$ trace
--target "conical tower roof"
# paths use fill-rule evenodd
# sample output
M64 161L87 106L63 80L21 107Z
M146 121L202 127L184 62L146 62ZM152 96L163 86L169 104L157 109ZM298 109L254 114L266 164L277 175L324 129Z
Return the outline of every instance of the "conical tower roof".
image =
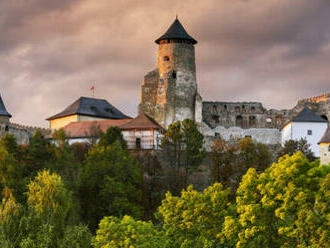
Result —
M1 94L0 97L0 116L4 116L11 117L13 116L7 111L5 106L1 97Z
M158 44L160 44L160 41L168 39L182 40L186 40L191 42L192 44L196 44L197 42L196 40L189 35L186 31L183 26L177 18L176 18L172 25L169 28L164 35L163 35L155 41Z

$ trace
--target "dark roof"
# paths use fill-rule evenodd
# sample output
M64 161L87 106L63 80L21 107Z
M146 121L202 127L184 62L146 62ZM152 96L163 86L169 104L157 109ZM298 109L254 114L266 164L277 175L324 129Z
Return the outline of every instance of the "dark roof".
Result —
M157 122L150 117L144 114L140 114L134 119L129 122L124 124L121 126L119 127L123 130L134 129L163 129Z
M330 126L328 126L328 127L321 139L318 143L318 144L323 143L330 143Z
M172 25L169 28L164 35L163 35L155 41L159 45L161 40L170 39L183 40L187 40L191 42L192 44L196 44L198 42L188 34L178 19L176 18Z
M297 116L292 119L292 122L323 122L327 123L327 120L326 120L320 116L315 113L315 112L310 109L306 107L297 115Z
M72 115L77 114L95 117L110 119L130 119L132 118L124 114L112 105L107 101L103 99L90 98L86 97L80 97L80 98L61 112L55 115L48 118L47 120L51 120L63 117Z
M7 111L5 106L1 97L1 94L0 97L0 116L5 116L12 117L12 115Z

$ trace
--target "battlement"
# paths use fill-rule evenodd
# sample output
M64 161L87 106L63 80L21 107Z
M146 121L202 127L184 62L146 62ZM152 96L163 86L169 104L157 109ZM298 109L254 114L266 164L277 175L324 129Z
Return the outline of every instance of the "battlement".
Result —
M10 123L10 126L17 129L24 130L25 130L31 133L35 133L36 131L40 131L43 135L47 134L51 133L51 130L47 128L44 128L32 126L23 125L15 123Z
M311 103L316 103L323 102L329 99L330 99L330 93L324 93L324 94L317 96L312 97L299 100L298 103L299 104L308 102Z

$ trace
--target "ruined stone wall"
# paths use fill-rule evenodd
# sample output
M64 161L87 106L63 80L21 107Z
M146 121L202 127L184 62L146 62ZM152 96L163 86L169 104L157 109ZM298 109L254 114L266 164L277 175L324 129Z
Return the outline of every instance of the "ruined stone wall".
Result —
M290 110L278 110L272 109L268 110L263 107L261 103L257 102L203 102L203 109L202 113L203 117L203 121L207 124L212 128L214 128L218 126L222 126L227 128L236 126L243 129L256 128L281 128L291 117L294 111Z
M261 103L257 102L203 102L203 109L202 111L203 121L212 128L219 126L222 126L227 128L232 127L239 127L243 129L256 128L274 128L281 129L285 123L289 121L305 107L308 107L324 118L328 120L330 119L330 98L328 93L320 96L306 99L298 101L297 105L291 109L275 110L277 109L265 109Z

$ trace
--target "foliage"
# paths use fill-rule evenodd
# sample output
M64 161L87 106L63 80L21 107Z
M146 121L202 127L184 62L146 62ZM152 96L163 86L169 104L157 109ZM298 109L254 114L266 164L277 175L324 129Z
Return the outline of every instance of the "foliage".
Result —
M24 165L24 173L25 177L27 177L31 179L35 177L39 171L47 167L51 162L54 158L53 147L49 141L44 138L43 134L39 131L37 131L31 139L29 145L25 148L24 153L24 157L22 162Z
M191 120L187 119L183 121L178 121L173 123L168 127L167 131L162 140L161 144L162 150L161 152L163 157L167 162L171 169L170 173L173 173L174 181L170 187L171 192L178 194L182 187L187 187L188 185L189 173L197 168L205 157L206 156L206 152L203 147L204 141L204 137L199 131L195 122ZM180 176L183 174L183 177ZM183 185L181 184L183 181Z
M65 231L63 239L60 241L59 248L91 248L91 243L92 235L89 230L87 226L83 225L79 225L75 226L68 226Z
M101 220L97 234L95 238L92 243L95 248L152 248L156 247L161 248L166 247L166 240L165 236L162 232L157 230L153 224L149 222L139 221L134 220L133 217L125 216L121 219L114 217L105 217Z
M26 181L23 177L23 170L22 166L18 163L14 156L7 151L4 146L0 146L0 189L2 190L6 187L10 189L14 196L19 202L23 202L25 198L23 194L26 188Z
M233 218L226 219L230 225L236 227L237 231L237 247L329 247L329 241L330 233L328 217L330 213L329 196L329 179L330 167L326 166L320 166L318 162L310 163L300 151L290 157L287 155L279 159L278 163L274 164L263 173L257 174L255 169L250 169L243 178L237 193L237 219Z
M242 177L247 171L250 168L255 168L259 172L263 171L271 165L272 157L266 145L256 142L255 142L250 138L244 138L236 142L228 143L223 140L215 140L212 146L211 158L212 160L212 166L211 170L212 180L215 182L220 182L224 184L224 186L229 187L236 189Z
M308 144L307 139L303 138L299 139L301 140L287 140L284 145L285 146L281 147L277 153L277 157L279 158L285 155L292 155L298 151L300 151L307 157L309 161L313 161L316 159L313 153L310 148L310 146L312 145Z
M138 164L136 162L126 149L125 150L117 140L113 145L104 147L100 145L95 145L89 152L84 166L79 179L79 195L82 208L82 219L89 225L92 230L95 230L99 221L105 216L113 215L114 216L123 216L127 214L137 217L141 216L141 187L142 179Z
M120 143L123 149L125 149L127 148L127 144L122 135L121 130L119 127L111 127L107 129L106 133L101 133L101 137L99 141L99 145L102 146L108 146L114 144L116 141Z
M187 190L183 190L180 197L174 197L171 193L167 193L165 198L159 208L159 212L163 220L163 228L172 243L173 247L226 247L231 244L226 240L222 234L222 230L224 227L225 217L230 216L235 213L235 207L230 200L230 190L224 190L221 184L217 183L201 192L194 190L192 186L189 186Z

